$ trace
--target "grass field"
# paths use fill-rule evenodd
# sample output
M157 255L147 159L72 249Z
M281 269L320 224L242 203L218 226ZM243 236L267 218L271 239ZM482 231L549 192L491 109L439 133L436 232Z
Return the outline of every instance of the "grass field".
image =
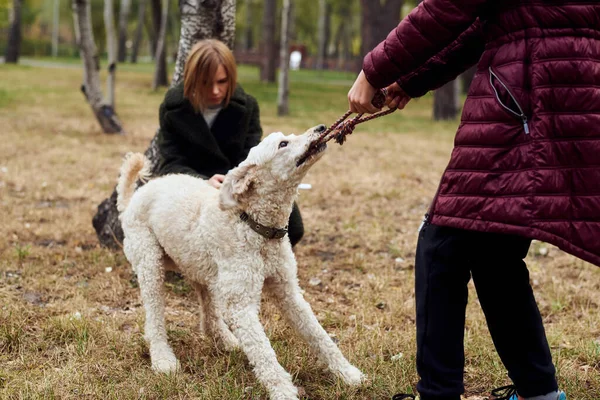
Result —
M0 65L0 398L5 399L164 399L267 399L264 389L257 383L242 352L224 353L198 333L197 303L192 289L182 281L167 283L167 320L170 340L182 364L182 374L161 377L151 372L148 351L142 336L144 314L130 268L122 253L99 248L91 222L97 206L113 189L122 157L128 151L144 151L158 126L157 110L165 91L151 92L152 69L148 65L128 66L117 73L117 110L128 134L124 136L103 135L80 91L81 70L74 67L55 68ZM350 360L369 376L369 382L359 388L348 388L316 366L315 358L285 324L272 303L265 300L261 316L278 357L308 399L387 399L397 391L413 391L416 383L414 324L414 254L417 230L451 152L454 132L459 121L436 123L430 121L431 96L411 102L406 110L360 126L342 147L335 144L304 180L313 187L299 194L307 234L296 249L301 285L318 318ZM571 400L599 400L600 392L600 270L542 242L533 243L527 262L558 372L559 383ZM259 83L257 69L243 66L239 77L245 89L259 99L264 131L300 132L319 123L330 124L347 109L346 94L354 77L350 74L299 71L291 76L291 117L276 117L276 86ZM491 388L510 383L494 349L471 285L466 328L466 398L483 399ZM498 288L498 296L509 295L510 288Z

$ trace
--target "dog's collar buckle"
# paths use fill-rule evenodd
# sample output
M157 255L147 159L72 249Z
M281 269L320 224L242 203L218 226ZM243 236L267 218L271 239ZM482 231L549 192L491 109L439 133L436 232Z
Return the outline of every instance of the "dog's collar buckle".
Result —
M268 227L261 224L253 220L245 211L240 214L240 219L244 222L249 225L251 229L258 233L262 236L268 239L281 239L287 235L288 231L288 226L281 228Z

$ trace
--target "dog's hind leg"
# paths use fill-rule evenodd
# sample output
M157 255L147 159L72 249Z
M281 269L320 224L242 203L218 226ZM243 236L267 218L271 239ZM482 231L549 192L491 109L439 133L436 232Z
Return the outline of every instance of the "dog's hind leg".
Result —
M203 324L203 329L206 334L211 336L222 344L226 351L230 351L239 347L239 342L238 340L229 329L225 323L222 316L212 300L212 296L205 284L194 283L194 288L198 291L198 296L202 304Z
M137 275L146 316L145 321L145 338L149 345L152 367L155 371L165 373L175 372L179 367L177 359L168 343L164 316L165 308L165 301L163 292L164 270L164 253L154 236L148 229L139 227L139 229L129 229L124 244L124 250L128 260L132 263Z
M359 369L350 364L330 337L320 324L307 301L303 297L296 277L288 272L296 269L290 267L287 271L287 276L280 276L276 278L269 278L266 282L266 288L274 297L281 308L288 322L301 336L318 356L319 360L325 363L330 371L339 377L346 383L352 385L358 385L364 380L364 376Z
M210 286L217 307L222 310L225 321L239 341L241 347L253 368L258 381L265 386L271 400L298 400L298 391L292 381L290 374L278 363L276 355L267 337L258 315L263 281L262 276L258 281L249 270L243 267L235 268L236 273L226 273L220 274L216 283Z

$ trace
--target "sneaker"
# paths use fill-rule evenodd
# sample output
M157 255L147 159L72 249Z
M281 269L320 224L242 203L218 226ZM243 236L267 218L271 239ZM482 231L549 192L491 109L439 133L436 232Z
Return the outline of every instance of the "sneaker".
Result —
M514 385L508 385L491 390L491 396L490 400L518 400L518 396L516 388ZM559 391L557 396L555 400L567 400L566 394L562 391Z
M409 394L404 394L400 393L395 395L392 397L392 400L402 400L409 399L413 400L417 398L413 395Z

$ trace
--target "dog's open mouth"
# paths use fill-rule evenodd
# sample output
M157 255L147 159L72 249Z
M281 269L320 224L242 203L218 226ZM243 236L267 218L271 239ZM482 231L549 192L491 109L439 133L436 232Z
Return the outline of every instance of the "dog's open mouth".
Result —
M316 141L312 143L311 144L307 150L298 160L296 164L297 166L298 167L305 163L305 162L313 157L318 154L322 152L327 148L327 144L323 142L324 143L317 144L318 141Z

